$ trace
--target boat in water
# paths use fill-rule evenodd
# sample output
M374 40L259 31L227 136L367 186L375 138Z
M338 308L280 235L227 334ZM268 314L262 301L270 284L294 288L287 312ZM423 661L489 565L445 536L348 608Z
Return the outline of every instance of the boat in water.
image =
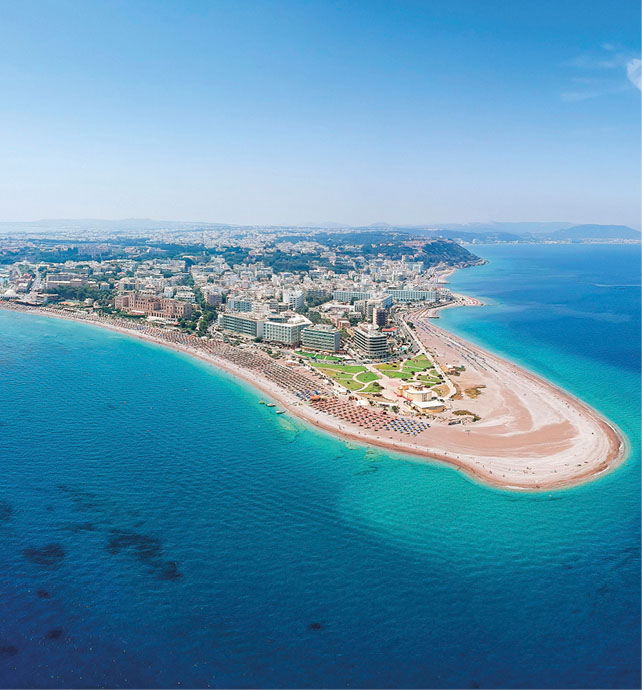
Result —
M283 414L286 412L283 410L276 410L276 414Z
M266 403L266 406L271 408L276 406L275 405L274 403L273 403Z

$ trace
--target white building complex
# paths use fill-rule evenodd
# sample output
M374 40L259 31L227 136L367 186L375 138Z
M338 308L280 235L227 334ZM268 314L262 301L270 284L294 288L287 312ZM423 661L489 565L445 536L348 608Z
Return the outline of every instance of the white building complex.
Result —
M219 314L218 319L218 326L226 330L253 337L263 337L263 322L259 316L251 313L233 313L228 312Z
M218 320L218 326L222 328L239 334L256 338L261 338L265 341L279 343L290 346L297 346L301 341L301 331L312 323L306 318L297 314L265 314L253 312L243 313L231 313L227 312L219 315Z
M412 302L427 301L432 302L437 301L438 297L437 290L396 289L391 289L386 292L397 302Z
M334 301L343 302L351 302L355 300L365 300L369 299L373 294L370 292L351 290L335 290L332 296Z
M263 340L271 342L276 342L291 346L297 346L301 341L301 333L311 322L306 318L300 315L287 316L285 315L271 316L268 320L263 323Z
M305 348L328 352L337 352L340 348L340 331L332 326L323 324L305 327L302 332L302 343Z

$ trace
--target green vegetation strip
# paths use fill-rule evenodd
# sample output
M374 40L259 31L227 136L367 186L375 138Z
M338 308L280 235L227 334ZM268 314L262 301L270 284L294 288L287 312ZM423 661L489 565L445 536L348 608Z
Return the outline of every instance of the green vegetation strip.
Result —
M340 371L353 374L362 372L367 370L363 366L351 365L347 365L327 364L318 362L314 362L312 365L318 368L325 370L336 371Z

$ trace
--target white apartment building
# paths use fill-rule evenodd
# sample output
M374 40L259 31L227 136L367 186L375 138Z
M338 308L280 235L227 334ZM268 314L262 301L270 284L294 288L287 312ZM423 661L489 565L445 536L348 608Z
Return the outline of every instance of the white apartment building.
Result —
M304 317L299 315L295 315L288 318L282 317L271 317L263 323L263 338L265 341L282 343L291 346L297 346L301 341L301 334L304 329L312 323Z
M288 308L292 311L296 311L303 308L304 304L304 295L303 291L299 289L291 290L290 289L286 290L284 288L282 295L282 302L288 305Z

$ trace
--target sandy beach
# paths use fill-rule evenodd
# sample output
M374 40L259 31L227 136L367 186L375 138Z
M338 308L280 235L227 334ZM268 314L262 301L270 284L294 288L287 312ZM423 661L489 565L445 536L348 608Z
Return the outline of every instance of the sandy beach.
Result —
M479 421L455 428L434 425L431 429L433 439L457 454L459 460L472 464L485 476L507 487L543 489L572 485L603 473L620 463L626 454L626 442L620 432L598 412L557 386L514 364L437 327L426 315L426 310L419 310L412 315L418 337L427 350L443 367L464 366L464 370L451 378L457 390L452 402L455 408L472 412L480 417Z
M433 418L430 428L414 434L372 428L335 416L315 407L302 397L301 390L314 390L329 396L334 395L326 381L300 365L275 361L260 353L233 348L220 341L204 339L161 328L45 307L30 307L0 302L4 308L78 321L113 330L186 353L222 369L254 386L289 413L321 429L343 438L422 458L428 458L446 463L485 483L506 489L536 491L572 486L589 480L615 467L626 455L626 443L621 434L597 412L556 386L513 364L436 327L425 309L416 310L409 318L415 325L415 334L429 355L445 368L451 365L465 365L465 370L452 379L457 391L451 402L454 407L479 415L479 422L450 425ZM379 414L350 402L346 398L345 407L374 418ZM477 397L468 397L465 390L477 389Z

